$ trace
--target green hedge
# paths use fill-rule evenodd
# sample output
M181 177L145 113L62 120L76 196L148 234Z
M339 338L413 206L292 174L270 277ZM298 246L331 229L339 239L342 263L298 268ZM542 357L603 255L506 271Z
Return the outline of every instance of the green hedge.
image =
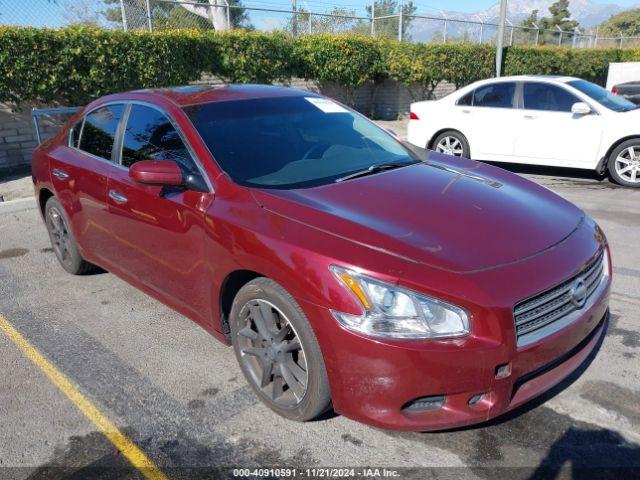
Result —
M529 74L555 74L579 77L604 85L607 78L609 63L623 61L621 57L626 51L615 49L571 49L546 46L548 47L510 47L505 50L504 69L506 75Z
M434 45L402 43L353 35L312 35L293 39L282 34L235 31L222 33L199 31L166 31L151 33L109 31L90 27L76 27L64 29L38 29L0 26L0 102L82 104L107 93L139 88L184 84L198 80L204 75L216 76L230 82L268 83L289 80L295 77L324 82L334 82L344 87L351 96L357 87L391 78L407 86L417 98L429 98L438 82L449 81L459 87L494 74L495 52L491 46L466 44L458 45ZM574 75L604 84L609 62L640 60L640 50L568 49L553 47L507 47L505 51L505 74L541 73Z

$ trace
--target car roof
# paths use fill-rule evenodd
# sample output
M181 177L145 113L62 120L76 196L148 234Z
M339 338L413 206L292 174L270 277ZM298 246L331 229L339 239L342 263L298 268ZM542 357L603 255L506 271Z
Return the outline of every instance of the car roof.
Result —
M508 76L496 78L487 79L478 81L475 85L479 85L496 82L498 81L502 82L513 81L545 81L561 83L567 83L576 80L580 80L579 78L567 76L555 75L516 75L514 76Z
M288 87L252 84L218 84L214 85L190 85L186 86L138 90L128 93L140 95L147 95L151 97L162 97L181 107L206 103L239 100L293 96L318 96L315 94L302 90ZM127 93L117 95L124 98Z

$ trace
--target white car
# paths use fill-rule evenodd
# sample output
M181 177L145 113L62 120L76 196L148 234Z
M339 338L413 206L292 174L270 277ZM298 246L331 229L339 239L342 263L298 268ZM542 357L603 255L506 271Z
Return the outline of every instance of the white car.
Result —
M612 178L623 186L640 187L640 109L628 100L592 83L578 78L546 76L518 76L480 81L467 86L439 100L412 103L408 130L408 141L417 146L445 153L479 160L553 166L595 170L602 174L608 170Z

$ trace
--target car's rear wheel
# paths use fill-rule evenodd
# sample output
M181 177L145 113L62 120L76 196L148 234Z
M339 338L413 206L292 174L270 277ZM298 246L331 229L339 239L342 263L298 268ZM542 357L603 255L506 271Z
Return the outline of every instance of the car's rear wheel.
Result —
M309 322L293 297L280 285L268 278L257 278L242 287L233 302L230 317L232 340L236 356L246 379L261 400L275 412L287 418L299 421L313 420L329 408L331 399L327 375L321 351Z
M640 139L631 139L620 144L611 154L608 161L608 170L611 177L616 183L624 186L640 188Z
M433 143L433 149L437 152L453 156L469 158L470 154L470 150L468 142L464 135L457 131L453 130L449 130L444 132L437 136Z
M61 205L55 197L51 197L46 203L45 208L45 224L49 234L53 250L59 262L64 269L71 274L80 275L87 273L94 269L94 265L84 260L80 254L68 221Z

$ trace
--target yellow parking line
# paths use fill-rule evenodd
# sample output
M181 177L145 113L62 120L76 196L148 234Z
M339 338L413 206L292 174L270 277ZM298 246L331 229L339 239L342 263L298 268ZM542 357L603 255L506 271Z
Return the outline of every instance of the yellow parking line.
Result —
M124 434L89 400L75 387L67 377L50 362L0 313L0 328L13 343L17 345L30 360L43 372L47 375L53 384L73 402L76 406L127 459L136 468L148 479L157 480L166 480L166 476L147 456L142 450L138 447Z

